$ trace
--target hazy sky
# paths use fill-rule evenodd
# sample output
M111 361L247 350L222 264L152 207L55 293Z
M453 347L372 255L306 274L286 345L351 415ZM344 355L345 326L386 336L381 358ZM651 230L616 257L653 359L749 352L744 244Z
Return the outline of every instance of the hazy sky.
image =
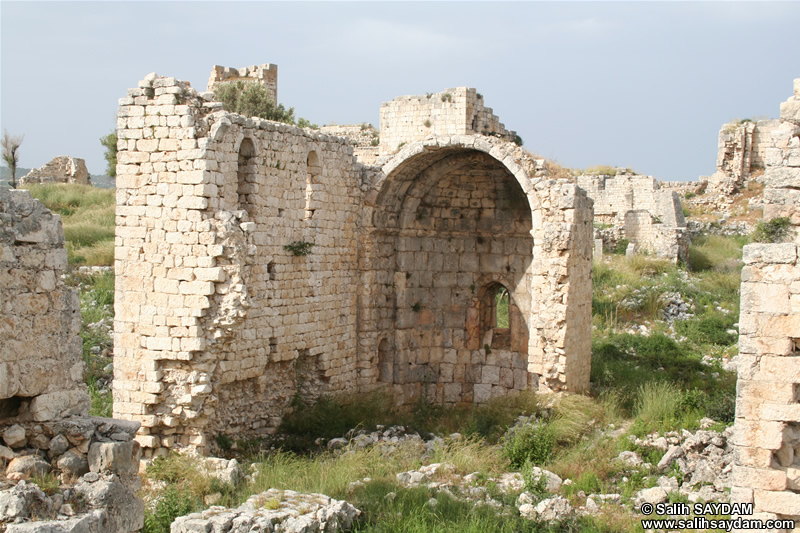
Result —
M401 95L441 91L456 86L475 86L508 128L518 131L529 150L574 168L601 164L624 166L667 180L691 180L714 171L718 130L727 120L759 116L777 117L780 103L792 94L792 79L800 77L800 2L777 3L465 2L18 2L0 1L1 43L0 124L11 133L26 135L20 151L20 167L39 167L58 154L84 157L91 173L102 173L105 167L99 137L114 129L118 99L149 72L180 78L204 91L213 64L238 67L269 62L279 65L279 100L313 122L346 124L368 122L378 125L380 103Z

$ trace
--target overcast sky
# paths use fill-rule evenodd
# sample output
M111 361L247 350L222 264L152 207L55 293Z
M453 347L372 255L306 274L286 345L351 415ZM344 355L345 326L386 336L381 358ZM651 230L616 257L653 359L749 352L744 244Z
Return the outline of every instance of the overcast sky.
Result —
M318 124L378 123L380 103L401 95L437 92L454 86L475 86L508 128L518 131L530 151L575 168L601 164L627 167L666 180L691 180L714 172L718 129L731 118L778 117L779 104L792 94L792 79L800 77L800 3L500 2L292 2L14 2L0 1L1 45L0 124L11 133L26 135L20 151L20 167L39 167L58 154L85 158L91 173L103 173L105 165L99 137L114 129L118 99L149 72L180 78L204 91L213 64L236 67L270 62L279 65L279 100Z

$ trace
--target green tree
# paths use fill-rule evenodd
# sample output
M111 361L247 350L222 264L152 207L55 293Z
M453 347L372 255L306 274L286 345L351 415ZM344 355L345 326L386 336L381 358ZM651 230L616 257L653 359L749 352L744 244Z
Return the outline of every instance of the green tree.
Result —
M117 153L117 143L118 139L116 131L113 131L108 134L100 138L100 142L105 148L104 159L105 157L107 163L106 174L111 177L116 177Z
M12 188L16 188L16 174L17 164L19 160L18 150L23 140L24 136L13 136L9 134L7 130L4 130L2 141L2 157L11 172L11 184Z
M295 119L294 108L286 109L283 104L276 104L270 97L268 89L259 83L249 83L239 80L231 82L221 83L215 86L214 91L217 100L221 102L226 111L237 113L246 117L257 117L299 126L305 128L319 129L319 126L302 117Z
M225 110L230 112L237 113L246 117L256 117L295 125L294 108L287 109L281 104L277 104L271 100L268 89L259 83L246 83L242 81L221 83L214 87L215 98L222 103Z

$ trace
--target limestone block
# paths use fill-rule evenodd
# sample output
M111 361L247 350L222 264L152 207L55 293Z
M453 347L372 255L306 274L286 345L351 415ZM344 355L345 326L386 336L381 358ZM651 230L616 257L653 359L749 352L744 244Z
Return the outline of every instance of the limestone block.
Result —
M783 491L787 486L787 477L785 472L778 470L755 468L734 465L731 480L732 485L736 486L775 491Z
M743 260L745 264L762 263L795 263L797 260L797 245L793 243L767 244L758 243L750 244L743 247Z
M754 493L754 498L755 508L759 511L777 513L790 516L800 516L800 494L785 491L781 492L777 492L773 490L764 490L759 488L755 488Z
M90 401L85 388L80 388L75 390L54 392L37 396L31 402L30 407L30 411L35 421L46 421L73 415L87 415L90 405Z
M785 121L791 122L796 124L800 124L800 100L795 99L791 99L788 101L780 103L780 118Z
M793 166L777 166L775 167L768 167L764 174L760 179L764 184L768 188L780 189L785 188L792 188L796 189L800 187L800 169Z
M96 442L91 445L89 449L88 458L89 467L92 472L100 473L106 471L110 471L119 474L135 474L138 470L138 456L139 444L135 441L130 441L126 442L118 442L108 443Z

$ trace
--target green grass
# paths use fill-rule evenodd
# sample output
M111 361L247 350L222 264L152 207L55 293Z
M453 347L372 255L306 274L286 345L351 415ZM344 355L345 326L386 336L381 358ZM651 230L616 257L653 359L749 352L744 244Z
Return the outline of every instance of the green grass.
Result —
M65 235L67 252L70 264L79 265L109 266L113 264L114 255L115 207L115 191L111 189L102 189L86 185L68 184L51 184L47 185L30 185L26 186L33 197L39 199L48 209L61 216Z

